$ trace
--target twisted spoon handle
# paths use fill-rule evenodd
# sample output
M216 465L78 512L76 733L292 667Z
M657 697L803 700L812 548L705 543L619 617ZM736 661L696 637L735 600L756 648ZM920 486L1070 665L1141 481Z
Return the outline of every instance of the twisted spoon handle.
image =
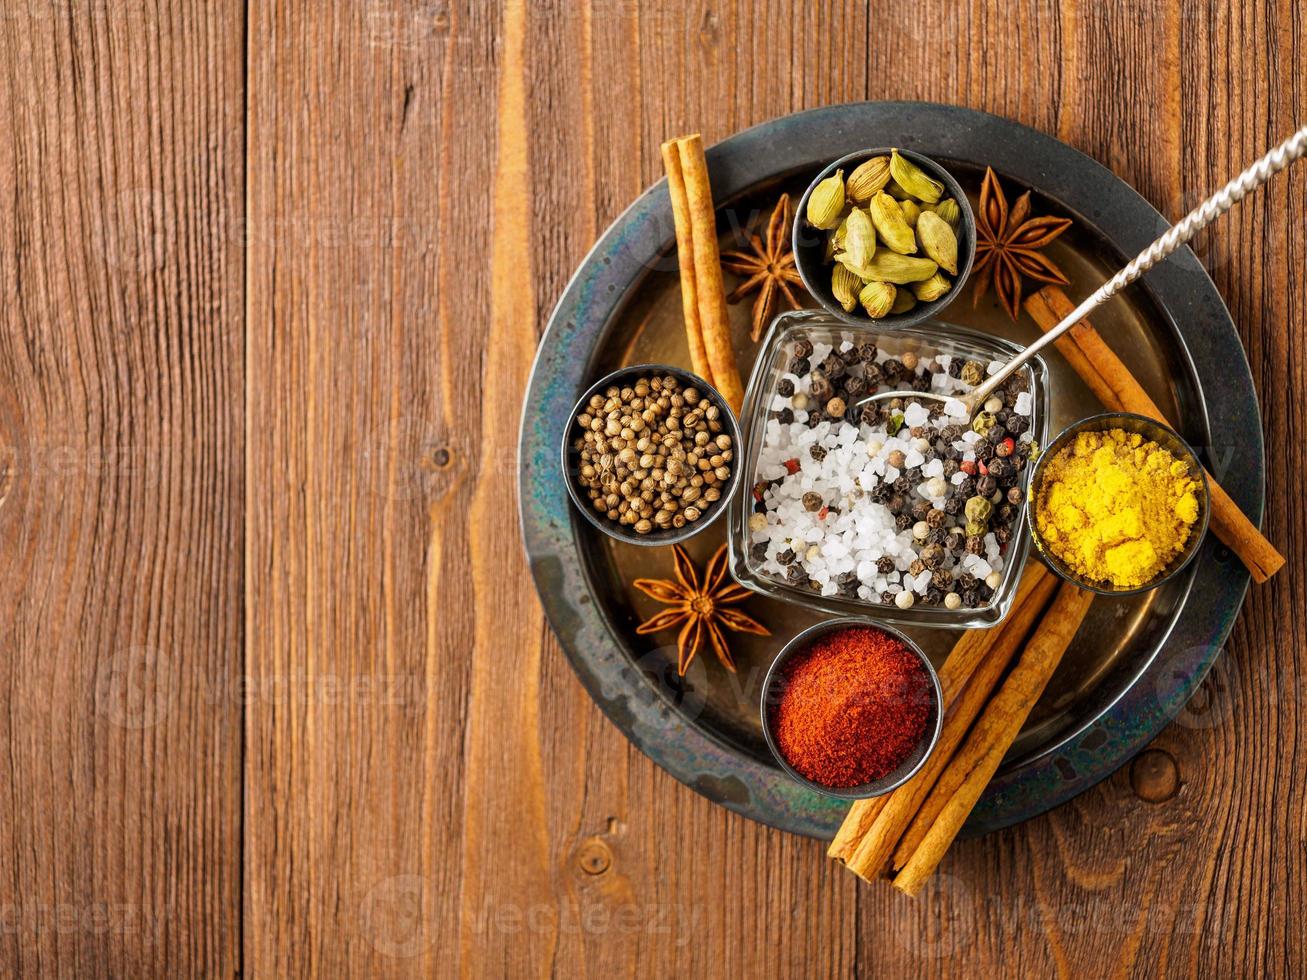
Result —
M1087 298L1073 311L969 395L967 400L973 412L1015 371L1042 349L1055 341L1075 324L1187 242L1230 208L1291 163L1307 154L1307 126L1303 126L1295 134L1262 157L1184 217Z

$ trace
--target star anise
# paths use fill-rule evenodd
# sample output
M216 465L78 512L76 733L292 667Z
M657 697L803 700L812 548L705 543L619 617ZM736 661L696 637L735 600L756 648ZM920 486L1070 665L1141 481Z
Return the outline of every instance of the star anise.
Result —
M752 292L758 292L753 304L751 337L756 342L775 311L782 294L793 309L801 306L789 284L802 285L790 244L792 217L789 193L781 195L769 219L764 240L756 234L750 236L749 249L724 253L721 257L721 265L728 271L745 277L745 281L727 296L728 303L735 304Z
M992 282L997 296L1014 321L1018 318L1022 294L1022 275L1047 283L1067 285L1069 281L1059 268L1040 251L1072 225L1070 219L1050 217L1029 217L1031 192L1024 193L1009 210L1005 195L992 168L987 168L981 191L977 222L977 240L973 273L974 278L973 307L977 304Z
M677 580L636 579L633 584L652 598L671 607L658 613L637 628L637 634L646 634L681 626L678 638L678 673L683 676L697 653L706 634L719 659L728 670L735 671L735 663L719 625L724 625L735 631L768 636L770 631L740 610L728 608L749 596L747 590L726 577L726 544L711 557L701 582L686 551L679 545L673 546Z

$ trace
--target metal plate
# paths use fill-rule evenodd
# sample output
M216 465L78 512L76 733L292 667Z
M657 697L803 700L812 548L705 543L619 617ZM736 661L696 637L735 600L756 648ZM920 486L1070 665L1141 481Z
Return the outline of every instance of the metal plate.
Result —
M557 467L556 450L572 404L592 379L614 367L644 361L689 362L681 323L672 220L665 182L659 181L612 224L569 283L545 332L525 400L520 450L520 506L525 543L545 610L579 677L613 723L645 753L687 785L737 812L789 831L831 837L847 805L797 786L772 763L760 733L756 704L765 670L788 636L819 618L783 603L754 598L747 608L774 630L772 639L731 636L740 671L732 676L706 655L697 659L684 681L675 677L675 649L639 644L633 627L656 608L627 584L636 576L670 574L670 554L611 543L574 515ZM1182 709L1218 654L1246 593L1248 574L1226 549L1211 537L1190 569L1163 589L1131 599L1100 599L966 827L973 834L1009 825L1057 806L1110 774L1154 737ZM1049 136L986 113L922 103L861 103L815 110L762 124L711 148L708 159L724 243L771 205L782 188L798 193L828 161L867 144L908 146L941 161L970 190L978 189L985 163L997 169L1011 194L1033 188L1036 213L1065 213L1076 225L1048 250L1072 281L1071 296L1085 295L1168 226L1149 204L1101 165ZM1247 361L1228 313L1210 278L1186 248L1095 316L1097 326L1255 524L1262 514L1264 461L1260 419ZM973 311L965 297L943 311L944 318L1028 344L1038 333L1027 317L1013 325L989 298ZM1053 430L1100 409L1083 383L1052 354ZM736 348L743 372L752 362L747 303L732 310ZM938 665L958 634L936 630L913 634ZM691 541L690 552L701 564L724 538L724 524Z

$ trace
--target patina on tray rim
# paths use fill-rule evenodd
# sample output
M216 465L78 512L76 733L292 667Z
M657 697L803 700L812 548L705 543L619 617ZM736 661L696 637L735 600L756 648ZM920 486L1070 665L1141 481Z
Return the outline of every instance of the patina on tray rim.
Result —
M524 404L519 457L519 505L526 548L547 615L579 677L605 713L640 749L682 782L734 811L789 831L828 838L840 821L845 805L821 798L692 724L653 690L589 592L586 558L577 547L566 490L558 481L556 449L566 413L591 372L594 352L645 272L665 254L674 239L665 179L647 190L608 228L569 282L542 338ZM1131 188L1089 157L1043 133L985 112L927 103L856 103L811 110L761 124L719 143L706 153L715 191L724 204L755 186L813 169L862 145L890 142L948 160L979 161L1052 199L1124 256L1135 254L1169 226L1165 219ZM1242 603L1250 577L1228 550L1212 539L1193 566L1183 622L1179 617L1127 689L1095 718L1037 753L1001 768L967 823L968 834L1005 827L1050 809L1100 781L1137 753L1182 709L1215 660ZM1186 247L1133 288L1144 288L1164 317L1204 396L1185 429L1204 432L1224 453L1223 486L1256 525L1261 521L1264 493L1264 454L1260 416L1245 353L1220 295L1193 253Z

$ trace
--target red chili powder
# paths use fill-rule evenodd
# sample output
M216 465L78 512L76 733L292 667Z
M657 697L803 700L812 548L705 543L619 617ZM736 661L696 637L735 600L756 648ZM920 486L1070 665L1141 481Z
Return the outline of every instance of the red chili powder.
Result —
M824 635L788 661L772 702L772 728L778 747L790 765L807 779L832 788L852 788L877 780L896 770L915 750L933 717L932 682L915 653L899 639L877 628L849 627Z

